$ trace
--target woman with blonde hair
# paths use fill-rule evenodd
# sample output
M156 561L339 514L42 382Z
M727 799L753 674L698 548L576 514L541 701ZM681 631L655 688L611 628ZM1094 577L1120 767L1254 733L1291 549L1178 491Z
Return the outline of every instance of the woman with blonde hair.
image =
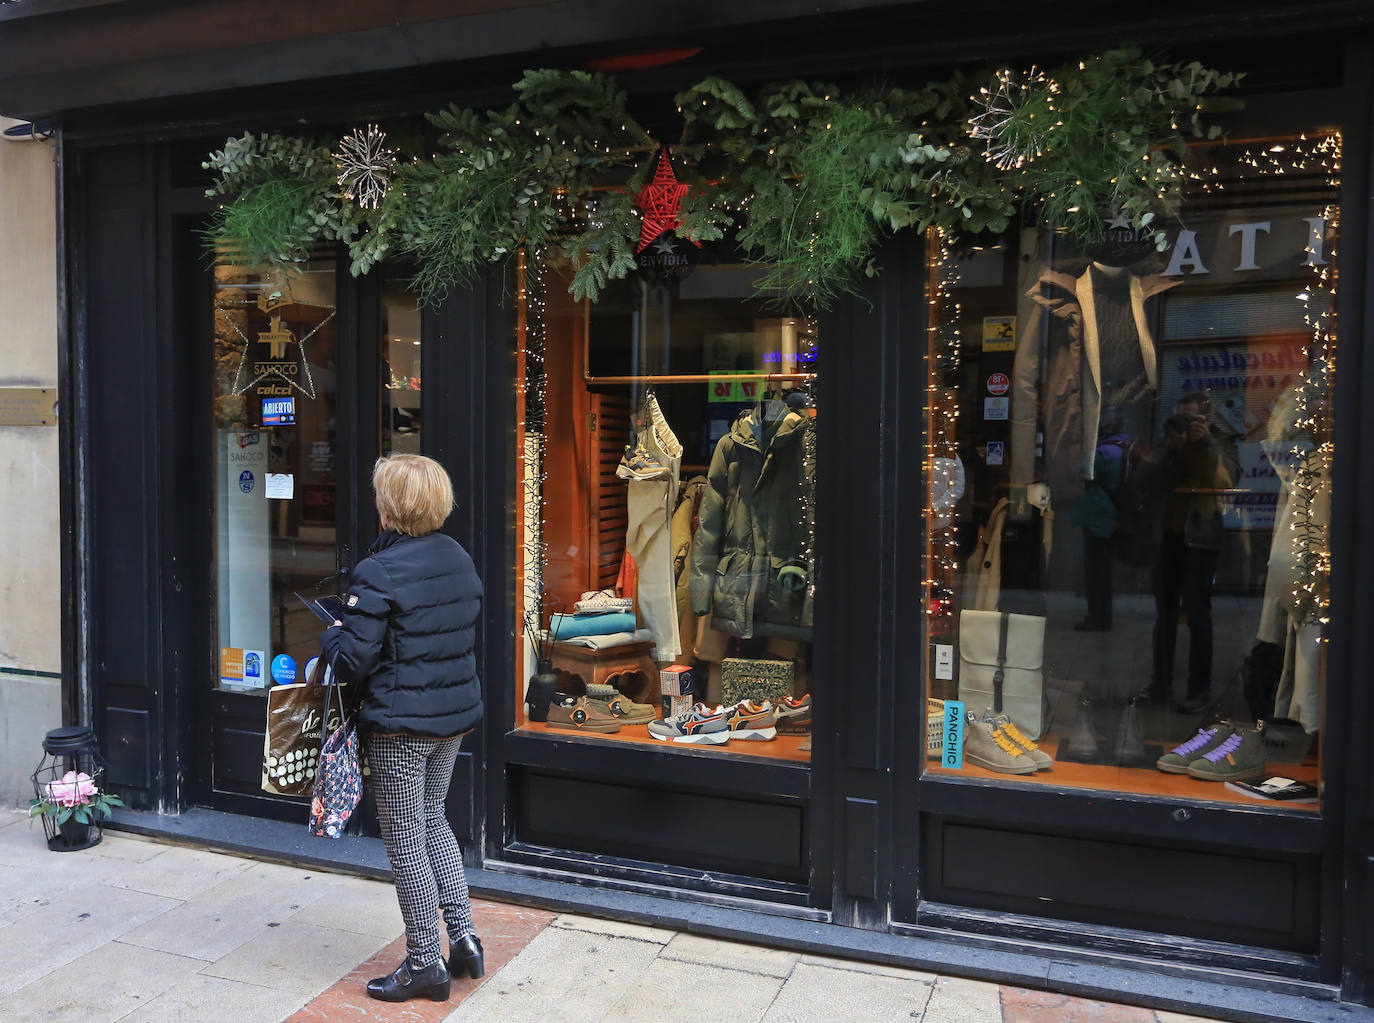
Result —
M352 574L343 614L320 638L326 659L341 680L354 684L362 694L358 727L368 755L378 817L406 930L407 958L389 975L368 982L370 996L390 1002L425 996L440 1001L448 999L451 974L483 975L482 944L474 933L468 891L457 842L445 815L445 802L460 743L482 717L483 705L474 652L483 590L470 556L456 541L439 531L455 504L450 477L438 462L419 455L397 454L378 460L372 479L382 532ZM442 958L437 920L441 910L450 938L450 960Z

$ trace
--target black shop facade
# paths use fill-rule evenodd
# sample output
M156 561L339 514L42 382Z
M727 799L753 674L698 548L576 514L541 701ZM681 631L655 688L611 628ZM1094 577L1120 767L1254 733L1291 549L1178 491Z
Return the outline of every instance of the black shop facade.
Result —
M628 8L598 27L559 4L499 4L374 26L345 11L275 26L247 51L192 47L157 12L115 2L65 12L32 2L0 10L15 57L0 81L6 111L56 122L60 192L65 691L67 722L93 724L132 829L376 872L366 800L351 839L305 839L305 800L279 792L263 761L267 693L315 655L316 623L296 595L340 591L377 531L368 478L378 456L413 451L440 459L453 478L457 506L445 528L473 554L486 588L480 652L487 714L458 763L448 805L479 893L719 934L1236 1019L1329 1019L1368 1002L1369 791L1366 746L1370 548L1359 535L1365 496L1369 208L1373 33L1358 4L1333 4L1319 38L1296 7L1203 16L1175 4L1123 24L1052 26L1008 6L994 35L905 3L788 18L761 3L666 26ZM426 250L369 258L323 232L296 251L289 274L213 241L228 139L305 136L366 146L396 182L419 181L383 158L408 146L404 121L444 108L507 111L527 70L607 73L651 146L596 139L615 172L538 247L493 254L480 273L425 283ZM932 81L969 106L959 144L903 136L892 160L934 185L920 201L871 186L858 210L893 202L872 250L822 302L784 300L823 274L826 246L848 228L840 211L789 198L813 223L800 260L777 271L738 230L781 193L757 183L723 237L692 241L693 189L730 187L726 156L768 167L769 144L731 149L746 131L801 119L833 98L793 88L794 115L769 84L826 81L855 96L877 86L892 123L864 120L856 146L903 122ZM1126 203L1101 211L1097 230L1072 230L1083 209L1046 186L1035 209L997 212L1010 175L1030 183L1056 136L1008 130L1032 107L1092 114L1102 76L1142 73L1105 55L1125 45L1181 77L1182 96L1206 94L1203 131L1160 162L1156 217ZM626 194L628 262L588 287L572 238L614 224ZM77 69L93 31L141 48L136 61L57 76L24 61L43 44ZM955 190L977 229L909 227L904 213ZM340 157L337 190L357 204L367 179ZM1210 68L1246 74L1215 89L1199 82ZM402 70L397 38L423 56ZM289 48L311 71L283 70Z

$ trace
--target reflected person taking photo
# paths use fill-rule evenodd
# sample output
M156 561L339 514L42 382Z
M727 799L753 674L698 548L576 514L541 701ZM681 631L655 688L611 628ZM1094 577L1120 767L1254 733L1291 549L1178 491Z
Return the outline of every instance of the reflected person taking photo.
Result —
M1157 457L1161 483L1165 490L1163 531L1154 577L1156 609L1151 685L1137 696L1137 700L1162 702L1173 695L1173 674L1180 606L1188 625L1189 641L1186 695L1174 705L1179 713L1195 713L1205 708L1211 699L1213 650L1212 593L1223 534L1222 493L1236 485L1240 475L1239 458L1234 435L1213 423L1211 398L1195 391L1178 398L1175 414L1164 423L1164 438Z

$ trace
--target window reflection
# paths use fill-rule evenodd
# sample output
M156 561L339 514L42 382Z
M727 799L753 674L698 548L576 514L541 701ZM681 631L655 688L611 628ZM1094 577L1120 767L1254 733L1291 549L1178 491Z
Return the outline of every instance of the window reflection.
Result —
M1288 800L1245 789L1276 778L1317 785L1329 552L1331 417L1339 135L1195 148L1181 217L1161 242L1107 212L1103 242L1083 246L1057 232L1029 230L975 247L937 239L931 251L936 322L930 338L928 628L931 651L931 767L994 777L1274 805ZM963 702L961 758L948 748L949 701Z

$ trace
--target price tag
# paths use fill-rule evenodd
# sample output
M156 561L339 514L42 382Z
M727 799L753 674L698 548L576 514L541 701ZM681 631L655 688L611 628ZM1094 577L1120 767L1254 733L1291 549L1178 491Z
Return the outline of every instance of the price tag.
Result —
M708 403L748 403L757 401L763 390L763 377L758 378L721 380L708 383ZM737 376L738 370L713 370L712 375L722 375Z

